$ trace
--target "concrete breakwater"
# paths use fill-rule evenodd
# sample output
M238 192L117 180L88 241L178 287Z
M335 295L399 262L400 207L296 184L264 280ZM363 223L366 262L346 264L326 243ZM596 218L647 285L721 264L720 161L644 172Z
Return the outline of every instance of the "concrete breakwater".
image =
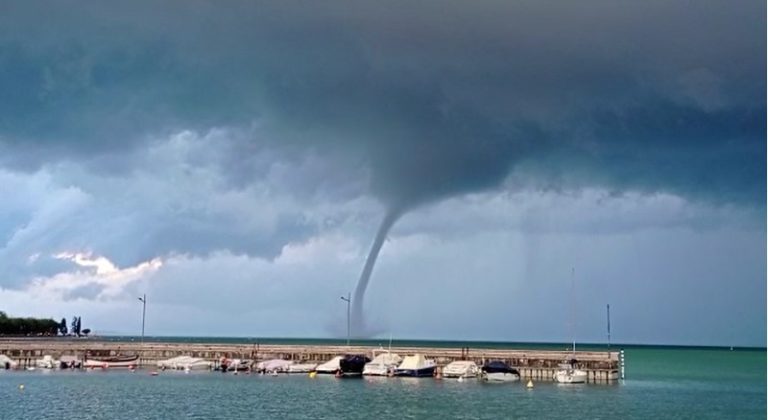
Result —
M0 352L19 363L19 367L34 366L36 360L46 355L58 358L64 355L72 355L84 360L90 357L99 357L123 355L140 355L140 366L154 367L157 361L183 355L204 358L218 364L221 358L238 358L259 361L277 358L302 363L322 363L338 355L349 354L365 354L371 357L373 352L387 349L372 346L249 344L173 343L151 342L146 343L99 341L91 339L79 340L35 339L0 339ZM492 360L501 360L518 369L524 379L551 380L560 363L570 359L576 359L576 367L588 371L588 382L610 382L618 379L623 357L619 351L579 351L575 352L527 349L450 348L428 347L406 347L399 346L390 348L392 352L405 356L418 353L436 361L440 367L456 360L470 360L480 364Z

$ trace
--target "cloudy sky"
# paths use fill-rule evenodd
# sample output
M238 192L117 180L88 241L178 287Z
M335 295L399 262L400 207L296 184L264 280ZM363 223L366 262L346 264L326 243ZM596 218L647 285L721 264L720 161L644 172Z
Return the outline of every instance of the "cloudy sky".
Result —
M605 340L605 305L611 304L613 341L632 343L764 345L766 338L766 3L759 1L533 1L241 1L130 2L3 2L0 14L0 309L17 316L83 317L83 325L102 333L138 334L141 322L140 294L148 294L147 334L160 335L339 337L345 335L346 304L338 298L354 291L375 236L384 220L383 246L363 299L356 300L365 318L365 333L385 337L569 342Z

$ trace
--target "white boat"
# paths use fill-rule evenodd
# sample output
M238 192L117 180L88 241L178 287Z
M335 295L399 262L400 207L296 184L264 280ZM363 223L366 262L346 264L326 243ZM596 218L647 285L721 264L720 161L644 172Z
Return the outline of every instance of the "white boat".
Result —
M139 365L139 355L134 355L132 356L120 356L98 357L89 357L83 365L86 368L133 368Z
M447 378L472 378L476 377L480 371L480 369L474 361L454 361L445 366L442 370L442 377Z
M170 359L162 360L157 362L157 367L161 369L184 370L212 370L213 363L204 359L190 356L178 356Z
M315 371L319 374L334 374L340 371L340 362L343 356L336 356L329 361L324 363L317 366Z
M18 365L19 364L9 357L5 355L0 354L0 368L5 369L13 369L17 368Z
M571 359L559 365L559 369L553 374L553 380L558 383L569 384L574 384L585 383L587 380L587 372L576 367L577 360L575 359L576 351L576 341L574 336L573 341ZM573 296L575 292L575 271L572 267L571 284L571 326L573 329L574 305L575 300Z
M395 376L420 377L429 377L433 376L437 366L434 360L426 359L422 354L415 354L410 356L406 356L400 364L395 370Z
M272 359L265 361L259 362L256 366L256 370L262 372L279 373L284 372L288 372L289 367L294 363L291 361L280 359Z
M59 361L55 360L51 355L46 355L42 358L37 360L36 363L36 367L44 369L54 369L59 367Z
M481 368L482 372L482 379L488 382L515 382L520 380L520 375L518 371L501 361L492 361L487 363Z
M569 384L578 384L587 382L587 372L581 369L576 368L576 360L572 360L568 363L559 364L559 369L553 374L553 380L558 383Z
M387 376L390 374L394 374L394 371L402 361L402 357L395 353L387 352L376 354L375 350L373 360L365 365L362 374L370 376Z
M314 372L318 365L317 363L300 363L296 364L291 364L288 368L288 373L305 373Z

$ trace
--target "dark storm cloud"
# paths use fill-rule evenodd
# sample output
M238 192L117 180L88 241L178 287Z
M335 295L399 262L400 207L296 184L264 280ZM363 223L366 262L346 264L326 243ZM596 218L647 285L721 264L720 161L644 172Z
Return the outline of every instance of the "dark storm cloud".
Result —
M343 165L370 164L372 192L390 206L405 207L464 192L493 187L511 172L542 187L597 185L615 190L669 191L697 198L763 203L765 163L765 4L761 2L540 2L328 2L231 2L224 4L200 1L115 4L66 2L4 4L0 19L0 137L5 145L5 164L36 165L43 159L123 152L145 141L148 135L182 129L259 125L265 142L275 150L326 150Z

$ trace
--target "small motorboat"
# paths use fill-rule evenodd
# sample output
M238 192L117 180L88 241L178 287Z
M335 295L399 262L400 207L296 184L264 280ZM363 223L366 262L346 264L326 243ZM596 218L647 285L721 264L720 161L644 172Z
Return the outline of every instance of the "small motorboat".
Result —
M362 376L364 368L367 363L371 361L371 359L365 355L353 354L348 354L343 357L339 362L341 374L344 376Z
M36 367L43 369L55 369L59 367L59 361L55 360L51 355L46 355L42 358L37 360L36 363Z
M245 359L233 359L221 358L220 365L219 369L223 372L231 371L236 373L242 371L247 371L251 369L252 361Z
M482 372L482 379L488 382L512 382L520 380L520 374L518 370L510 367L509 365L501 361L492 361L487 363L481 368Z
M136 367L139 363L139 355L123 355L121 356L95 357L88 357L84 364L84 368L125 368Z
M163 370L167 369L176 370L183 370L187 371L196 370L212 370L213 363L204 359L190 356L178 356L173 358L162 360L157 362L157 367Z
M295 364L288 365L288 373L307 373L314 372L318 365L317 363L299 363Z
M472 361L454 361L445 366L442 370L442 377L447 378L475 378L481 370L476 363Z
M78 369L82 367L82 362L77 356L71 355L62 355L59 359L59 369Z
M422 354L416 354L411 356L406 356L401 363L395 370L394 374L395 376L416 377L431 377L434 375L437 365L433 360L427 359Z
M18 367L18 363L9 357L5 355L0 354L0 368L8 370L10 369L14 369Z
M260 372L277 373L288 372L289 367L294 363L291 361L280 359L272 359L267 361L259 362L256 366L256 370Z

